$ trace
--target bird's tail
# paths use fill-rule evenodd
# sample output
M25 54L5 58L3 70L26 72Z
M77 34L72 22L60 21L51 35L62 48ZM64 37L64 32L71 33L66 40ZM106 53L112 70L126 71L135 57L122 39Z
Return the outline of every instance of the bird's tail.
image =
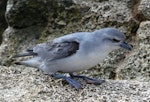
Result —
M40 66L41 62L38 57L34 57L34 58L23 61L15 62L15 64L20 65L24 65L37 68Z
M24 52L19 53L13 57L19 57L32 56L37 56L38 54L34 52L32 51L34 50L29 50L29 49Z
M40 65L39 58L37 57L35 57L36 56L39 54L36 53L32 51L34 50L31 49L27 49L26 51L19 53L18 54L13 57L15 58L16 57L20 57L31 56L35 56L33 58L23 61L15 62L15 64L20 65L24 65L32 67L38 67L39 63Z

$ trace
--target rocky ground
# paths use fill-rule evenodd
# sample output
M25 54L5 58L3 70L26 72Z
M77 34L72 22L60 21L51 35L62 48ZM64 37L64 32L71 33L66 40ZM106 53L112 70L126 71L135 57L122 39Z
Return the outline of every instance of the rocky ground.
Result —
M34 102L32 101L39 102L45 102L49 101L58 102L106 102L149 102L150 100L150 82L142 82L135 80L106 80L106 82L101 85L95 85L87 84L83 82L83 89L77 90L76 90L62 80L60 79L55 80L49 76L44 74L40 71L27 67L20 66L22 67L14 66L8 67L0 66L2 68L0 71L0 101L3 102Z

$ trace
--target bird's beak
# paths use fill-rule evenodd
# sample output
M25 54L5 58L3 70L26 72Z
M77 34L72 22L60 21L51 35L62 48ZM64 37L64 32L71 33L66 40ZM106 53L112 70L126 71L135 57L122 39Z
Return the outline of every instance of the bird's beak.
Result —
M125 42L123 42L120 44L120 48L121 47L127 50L131 51L133 47L133 46Z

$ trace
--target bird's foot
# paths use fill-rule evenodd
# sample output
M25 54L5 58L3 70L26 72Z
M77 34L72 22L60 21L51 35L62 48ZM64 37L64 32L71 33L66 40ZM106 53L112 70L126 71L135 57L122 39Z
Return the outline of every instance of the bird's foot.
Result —
M52 77L66 80L68 83L76 89L78 89L82 88L82 86L79 82L75 80L70 77L65 76L61 75L53 74Z
M81 78L87 82L87 83L92 84L101 84L105 82L105 80L101 80L90 78L86 76L83 76L75 75L72 73L70 73L70 76L73 78Z

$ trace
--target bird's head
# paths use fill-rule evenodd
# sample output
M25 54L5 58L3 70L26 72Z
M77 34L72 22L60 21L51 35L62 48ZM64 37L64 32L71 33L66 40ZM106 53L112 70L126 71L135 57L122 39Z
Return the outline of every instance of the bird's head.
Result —
M111 50L117 49L120 48L120 47L130 51L132 50L132 45L129 44L125 42L126 37L125 37L124 33L123 33L118 30L114 28L106 28L102 30L100 36L101 34L102 41L105 46L106 49Z

